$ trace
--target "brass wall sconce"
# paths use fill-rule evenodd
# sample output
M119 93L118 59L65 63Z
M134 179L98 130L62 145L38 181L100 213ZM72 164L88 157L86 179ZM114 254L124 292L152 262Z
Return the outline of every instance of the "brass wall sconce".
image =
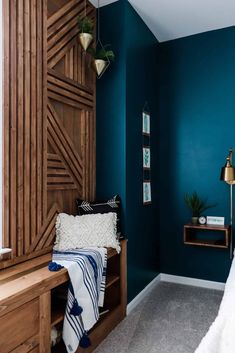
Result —
M220 181L221 180L227 183L230 187L230 224L231 228L230 241L230 257L232 260L233 254L233 228L232 230L233 224L233 186L235 183L235 169L232 164L232 159L233 151L231 148L229 151L228 157L227 155L225 166L221 169Z

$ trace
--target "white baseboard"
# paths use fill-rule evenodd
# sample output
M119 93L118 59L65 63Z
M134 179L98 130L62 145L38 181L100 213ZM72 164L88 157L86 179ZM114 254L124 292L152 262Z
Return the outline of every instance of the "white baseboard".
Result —
M219 290L223 291L225 287L225 283L211 281L193 278L172 275L161 273L160 276L160 280L164 282L168 282L173 283L187 285L205 288Z
M145 298L147 294L149 294L154 287L159 283L161 279L161 275L160 274L154 278L137 296L127 305L127 315L129 315L132 310Z
M132 310L144 299L159 282L167 282L186 285L199 287L211 289L224 291L225 285L225 283L205 280L193 278L171 275L162 273L157 276L127 305L127 315L129 315Z

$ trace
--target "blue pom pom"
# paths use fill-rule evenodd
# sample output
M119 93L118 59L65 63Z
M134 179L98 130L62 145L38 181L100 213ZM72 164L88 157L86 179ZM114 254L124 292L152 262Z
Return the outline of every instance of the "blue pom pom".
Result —
M86 333L85 332L79 343L80 347L84 348L88 348L91 344L90 340Z
M81 306L79 306L77 300L75 299L72 307L70 313L71 315L78 316L82 313L83 310Z
M63 266L58 264L55 262L50 262L48 265L49 272L50 271L58 271L63 268Z

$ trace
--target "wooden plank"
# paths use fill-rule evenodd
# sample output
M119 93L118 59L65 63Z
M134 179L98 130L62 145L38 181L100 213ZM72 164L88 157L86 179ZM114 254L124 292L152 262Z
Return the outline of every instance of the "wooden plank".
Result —
M73 78L76 83L78 80L78 44L76 43L75 47L74 45L73 58Z
M31 217L29 217L29 212L31 216L30 200L31 190L30 186L31 168L31 138L30 134L31 130L31 94L26 94L31 92L31 72L30 68L31 60L31 51L30 38L31 34L30 19L30 0L25 0L24 3L24 36L24 90L22 93L24 92L24 152L23 150L24 158L24 227L23 231L24 235L24 248L23 252L26 253L30 245L31 238L30 235L31 225L30 223Z
M42 60L43 50L43 46L42 42L43 38L42 17L42 0L40 0L36 2L37 4L37 233L39 233L42 225L43 214L42 211L43 207L42 194L43 193L42 188L42 180L43 174L42 170L43 168L42 147L43 149L42 140L42 133L43 135L42 126L42 121L43 113L42 109L43 105L42 100L42 83L43 85L42 76L42 66L43 58Z
M24 200L24 1L18 1L17 4L18 18L17 25L17 48L18 52L17 59L17 75L18 73L17 81L18 85L17 90L17 108L18 112L17 127L17 255L20 256L24 254L24 213L25 209Z
M77 186L73 183L71 184L48 184L47 187L48 190L60 190L64 191L69 190L76 190L79 191L78 192L80 196L79 190L77 190L77 188Z
M17 241L16 237L17 233L17 209L16 205L17 185L17 177L16 173L17 169L17 111L18 113L17 106L17 62L16 39L16 26L17 22L16 9L16 0L10 2L11 6L10 12L11 20L11 40L10 38L11 62L10 68L11 72L10 74L11 80L11 113L10 124L11 128L10 133L10 180L11 186L9 191L10 193L10 234L12 253L14 258L17 254ZM11 206L14 205L14 207Z
M49 69L53 69L53 68L66 54L68 50L76 44L77 40L76 36L75 38L74 38L70 41L55 55L48 61L48 67Z
M70 30L58 43L54 43L56 44L47 52L47 58L49 62L58 52L59 52L72 41L76 37L79 31L78 27L76 26Z
M59 184L63 183L68 184L74 184L72 178L71 179L70 175L66 175L62 176L63 175L59 176L52 176L54 177L48 176L47 179L48 184L58 183Z
M79 190L82 186L82 182L80 177L79 177L81 173L80 171L76 172L76 167L73 167L75 166L70 163L72 163L67 152L64 148L60 143L60 140L54 131L52 126L49 123L48 126L48 130L49 134L48 137L50 142L58 152L61 152L64 164L65 162L66 164L66 168L69 172L70 170L70 175L77 186Z
M36 0L31 0L31 10L30 15L31 13L31 132L31 136L30 140L31 148L31 178L30 180L31 184L30 189L31 187L30 203L31 201L30 209L31 207L31 223L30 244L34 239L37 232L37 171L37 110L37 68L36 70L37 62L37 39L36 35L37 29L37 21Z
M12 351L10 352L13 353L24 353L33 352L39 344L39 336L37 335L35 336L30 338L19 346Z
M35 249L36 250L42 250L40 249L44 248L44 245L47 241L49 237L51 240L52 236L51 237L52 233L54 237L55 232L55 228L56 220L58 212L58 210L54 215L50 222L47 226L47 228L43 234L42 234L40 239ZM49 245L51 245L50 243L49 241Z
M0 324L1 330L0 341L1 353L7 353L11 351L30 338L38 333L39 309L39 303L37 299L32 301L11 312L0 318ZM14 334L12 334L12 329L14 326ZM19 324L23 322L23 325ZM14 324L18 322L18 325Z
M54 32L53 36L48 41L48 51L53 50L65 36L66 35L71 31L75 29L75 28L78 29L77 22L77 17L75 17L65 24L65 22L63 26L59 31Z
M3 269L5 269L12 266L23 263L31 259L39 257L45 254L51 253L53 248L52 246L47 247L49 248L45 248L41 250L32 252L32 253L19 257L13 258L13 259L0 262L0 270Z
M92 110L92 107L89 107L88 109L87 105L86 105L65 97L62 95L56 93L49 90L48 91L48 97L52 99L60 102L70 106L81 110L85 109L90 110Z
M72 180L69 174L66 169L53 169L49 168L47 172L47 177L50 177L57 176L70 178Z
M56 169L54 168L61 169L62 171L67 169L65 167L62 162L61 160L61 162L53 161L48 161L48 165L46 166L48 166L48 170L52 169L50 168Z
M21 300L22 297L28 301L28 298L32 298L46 292L51 288L55 287L59 283L63 283L69 279L68 274L66 269L62 269L57 272L53 272L49 271L47 267L44 267L10 282L2 285L0 293L0 316L5 315L7 308L4 307L5 305L10 307L11 311L15 304L17 305L17 300Z
M10 91L10 64L11 60L10 51L10 5L9 1L3 1L3 31L4 35L3 39L4 45L3 53L4 57L3 59L4 67L3 75L4 93L4 112L3 127L4 135L3 150L3 196L4 200L3 215L3 246L10 247L10 224L9 220L10 206L10 162L11 164L10 155Z
M51 125L55 130L57 134L58 139L60 140L61 146L60 150L64 152L62 153L67 156L66 157L69 162L70 169L71 169L76 173L78 173L81 177L82 173L81 169L82 167L82 160L78 153L77 154L76 149L72 141L68 135L66 131L61 125L58 117L56 112L51 104L49 104L48 107L48 115L49 121ZM63 149L62 147L63 144Z
M93 107L93 102L85 99L79 94L81 92L76 92L62 88L54 84L51 84L49 81L48 86L49 93L51 92L55 93L61 97L66 98L66 96L69 101L73 101L85 107L87 106L91 108Z
M59 20L57 20L54 24L49 27L47 32L48 40L49 40L51 36L53 36L55 32L60 30L63 26L75 17L77 18L79 13L83 10L84 6L83 2L79 4L75 4L75 6L74 8L70 8L70 10L67 14L65 13L61 16Z
M0 274L0 283L1 285L3 281L8 281L8 282L14 278L15 277L24 275L24 273L30 270L31 270L31 272L37 268L38 267L42 265L46 266L47 264L51 259L51 254L47 254L32 260L26 261L22 264L19 264L6 269L1 271Z
M72 80L59 72L57 72L53 69L48 69L48 79L49 81L57 83L59 81L63 81L63 82L68 84L67 86L68 90L70 86L73 86L78 89L89 99L93 99L94 89L91 89L90 87L82 85L79 83ZM55 80L56 77L57 80ZM54 78L54 81L53 79Z
M30 252L36 251L35 250L40 242L44 241L44 237L45 238L50 234L51 228L55 226L55 216L58 212L59 214L59 208L57 204L54 204L52 208L50 210L48 214L47 219L41 229L38 235L36 236L34 241L31 245L29 251L30 249Z
M56 78L51 75L49 75L48 78L48 83L49 83L54 86L60 88L64 90L69 92L75 95L75 100L79 100L82 99L81 102L89 106L92 106L93 104L93 96L92 94L88 94L84 89L84 88L79 85L72 85L71 82L70 82ZM68 70L68 74L69 76L69 72Z
M43 18L42 20L43 26L43 40L42 44L43 48L42 67L42 95L43 99L42 104L43 105L42 110L43 114L42 115L42 121L42 209L43 223L46 221L48 208L47 203L47 147L48 149L47 142L47 99L48 101L47 92L47 0L43 0L42 14Z
M51 292L49 291L40 296L39 298L40 306L40 325L39 346L39 352L42 353L48 353L48 347L50 347L51 339Z
M48 160L59 161L61 162L61 160L59 156L57 154L47 153L47 158Z
M61 8L61 9L56 12L51 16L49 18L47 22L48 26L48 28L54 24L56 22L63 16L67 14L66 13L70 11L74 6L79 5L79 2L81 2L81 0L72 0L70 1L62 7Z

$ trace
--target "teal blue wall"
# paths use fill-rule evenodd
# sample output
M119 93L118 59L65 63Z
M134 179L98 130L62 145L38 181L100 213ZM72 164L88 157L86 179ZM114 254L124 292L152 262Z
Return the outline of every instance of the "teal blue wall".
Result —
M101 9L101 38L104 43L111 43L116 55L116 60L103 76L97 83L97 198L104 197L109 197L115 193L119 193L122 199L123 207L123 214L122 218L124 231L128 240L128 300L132 299L157 275L159 267L159 226L157 204L157 156L156 143L152 144L152 175L153 201L152 205L143 206L142 199L142 181L143 177L142 168L142 110L146 99L151 110L151 127L153 136L158 133L158 120L156 111L157 103L156 99L157 93L156 85L157 75L156 65L157 55L157 41L138 15L127 1L121 0Z
M159 243L158 245L159 235L158 203L159 201L158 192L157 171L158 151L155 137L159 135L159 121L157 113L157 96L158 92L156 83L157 81L157 50L158 43L156 39L132 7L126 2L126 50L127 55L126 60L126 149L126 174L127 190L126 188L127 202L127 233L129 241L128 252L129 259L128 266L128 275L129 297L130 299L138 294L156 275L159 259ZM151 152L152 204L147 206L143 206L142 195L143 170L142 169L142 143L148 144L148 139L143 140L141 132L142 128L142 112L145 102L148 102L151 115Z
M218 30L164 43L160 47L161 57L158 65L161 74L159 102L160 112L160 180L161 258L161 272L218 281L225 281L230 267L229 252L226 250L186 246L182 243L183 226L190 218L190 214L184 205L183 198L184 193L196 190L201 195L207 197L209 201L218 203L217 207L208 211L210 215L226 216L226 222L229 222L229 187L219 180L220 168L225 162L225 158L229 148L235 144L235 27L225 29Z
M123 206L122 222L124 231L129 240L128 245L128 295L129 301L142 290L159 272L225 282L231 263L228 250L188 246L183 244L183 225L189 221L191 215L184 204L183 193L196 191L210 201L218 204L206 214L224 216L229 223L229 187L219 180L220 169L224 162L229 148L235 145L235 27L205 33L159 44L129 3L124 0L120 0L101 9L101 37L103 42L111 44L116 54L116 60L101 79L97 81L97 198L109 197L116 193L121 195ZM153 202L151 206L142 206L142 157L141 112L146 99L151 111L152 189Z

